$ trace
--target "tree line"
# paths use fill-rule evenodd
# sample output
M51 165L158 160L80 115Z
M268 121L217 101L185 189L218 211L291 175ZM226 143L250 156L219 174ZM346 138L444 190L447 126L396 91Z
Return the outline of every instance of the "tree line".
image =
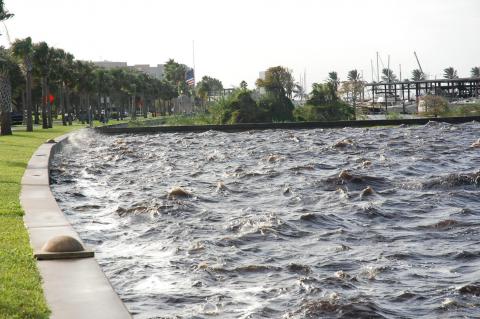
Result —
M355 118L354 109L339 96L346 94L354 101L359 95L363 87L359 72L355 70L350 71L347 76L348 80L341 83L336 72L329 72L329 78L323 83L313 83L310 94L305 93L306 89L294 80L291 70L282 66L275 66L266 70L263 77L256 80L256 90L248 90L246 82L242 81L234 93L225 97L208 109L212 124L223 124L269 122L316 121L349 120ZM294 98L306 100L304 105L294 106Z
M131 68L119 68L105 69L97 66L90 62L76 60L74 55L61 49L49 46L46 42L34 43L29 37L24 39L16 39L9 49L0 48L0 86L2 101L2 135L11 134L9 123L11 105L20 110L25 110L26 131L33 131L33 124L41 124L43 129L52 128L54 116L61 115L62 125L71 125L74 118L84 122L105 117L112 117L123 119L127 112L134 120L139 112L145 117L150 110L166 113L170 108L172 100L182 94L189 94L189 88L185 81L186 66L171 59L165 64L165 77L161 80Z
M290 70L281 66L271 67L265 73L265 77L256 80L257 90L251 91L247 89L247 84L244 80L233 94L225 96L208 108L207 101L212 95L223 96L223 86L220 80L205 75L194 87L186 82L187 66L170 59L164 64L164 79L159 79L129 67L107 69L99 67L90 62L75 59L74 55L62 49L50 46L45 42L33 43L30 37L15 40L9 49L0 46L0 135L11 134L10 111L13 105L15 109L24 111L26 131L33 131L34 124L41 124L43 129L51 128L56 117L60 114L63 125L71 125L74 118L84 122L89 122L93 119L123 118L128 115L135 120L138 113L146 119L148 112L163 114L169 113L172 106L172 100L180 95L195 96L195 104L204 106L214 123L233 123L305 120L346 120L355 119L355 110L357 101L362 94L365 82L357 69L348 72L346 81L340 81L337 72L331 71L325 83L313 83L310 94L306 94L306 88L295 82ZM398 78L390 68L383 68L381 81L385 83L398 82ZM3 0L0 0L0 22L11 18L13 14L4 9ZM444 77L449 80L458 78L457 71L452 67L444 68ZM424 80L426 76L419 68L412 71L412 81ZM480 77L480 67L471 68L471 77ZM295 107L293 103L294 99L306 100L306 104Z
M358 70L354 69L348 72L345 81L341 81L337 72L333 71L328 74L328 78L322 83L313 83L310 94L306 94L306 88L295 82L292 72L283 66L277 66L267 69L263 78L257 79L256 84L257 90L248 91L245 80L240 84L240 88L231 95L221 100L209 108L212 123L217 124L250 123L255 122L300 121L323 121L352 120L356 119L356 111L357 102L363 93L365 82ZM381 82L392 83L400 81L391 69L385 68L382 72ZM458 78L456 70L452 67L444 68L444 79L454 79ZM426 76L421 70L414 69L411 80L416 81L424 80ZM474 67L471 71L471 77L480 77L480 67ZM295 98L305 99L305 103L295 107L292 101Z
M381 74L381 81L387 83L391 83L398 82L399 80L392 70L388 68L383 68ZM443 79L457 79L459 78L457 70L453 67L449 66L443 70ZM418 69L414 69L410 79L405 79L405 81L421 81L426 80L427 76L422 70ZM472 67L469 75L473 78L480 78L480 67Z
M53 47L44 42L33 43L31 37L15 40L8 49L0 46L0 135L12 135L10 114L12 107L25 113L26 131L33 131L34 124L41 124L43 129L51 128L55 117L61 115L62 125L72 125L72 121L76 119L86 122L96 119L112 117L122 119L128 114L134 120L138 113L146 118L148 112L165 114L171 110L172 100L182 94L189 95L193 94L193 88L186 83L187 66L170 59L164 64L164 76L161 80L129 67L106 69L89 62L75 59L74 55L60 48ZM0 23L14 16L4 8L3 0L0 0ZM203 90L207 89L210 80L202 81Z

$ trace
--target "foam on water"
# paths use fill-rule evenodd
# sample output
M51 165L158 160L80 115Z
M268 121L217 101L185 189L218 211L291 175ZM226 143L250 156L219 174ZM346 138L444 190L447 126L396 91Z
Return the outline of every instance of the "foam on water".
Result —
M312 130L273 130L236 133L207 132L203 133L103 136L84 131L74 136L55 158L52 169L52 189L61 207L86 243L94 248L101 266L135 318L480 318L480 251L477 246L480 233L480 148L470 147L479 137L480 123L456 125L430 123L424 126L391 128Z

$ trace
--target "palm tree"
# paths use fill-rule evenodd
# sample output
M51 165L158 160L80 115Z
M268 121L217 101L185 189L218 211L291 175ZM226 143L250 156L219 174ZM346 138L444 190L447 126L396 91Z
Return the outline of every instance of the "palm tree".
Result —
M0 47L0 135L12 135L11 124L12 91L11 78L11 73L13 72L14 68L18 66L12 58L9 53L4 47Z
M0 118L0 135L12 135L11 126L10 110L11 106L11 94L10 71L12 66L12 62L9 56L7 51L2 47L0 49ZM7 20L14 16L14 15L8 12L4 7L4 1L0 0L0 22Z
M27 116L26 120L27 128L28 133L33 131L32 112L32 76L33 64L32 60L34 51L31 38L28 37L22 40L16 40L12 45L12 52L14 56L22 60L23 67L23 71L25 75L26 83L26 91L25 89L26 96L25 100L26 104Z
M56 84L57 91L56 93L57 97L56 101L57 108L56 112L61 111L62 125L66 126L65 109L65 100L64 96L65 86L64 79L66 75L66 70L64 62L67 54L64 50L60 49L54 49L51 51L52 57L52 68L50 79L50 81Z
M331 72L329 72L329 74L327 82L332 84L336 92L338 89L338 85L340 84L340 80L339 80L337 72L333 71Z
M0 0L0 22L7 20L13 17L14 15L4 8L4 1L2 0Z
M141 107L142 105L142 114L144 118L148 118L148 113L147 98L150 88L149 84L151 81L151 77L144 73L140 73L138 76L138 82L137 91L139 92Z
M134 72L130 70L128 70L128 71L124 73L124 78L122 88L123 86L122 91L126 93L128 96L130 100L129 105L130 103L130 116L132 120L135 120L137 111L136 106L136 98L137 90L138 76L137 72Z
M187 86L185 81L185 77L187 70L186 66L178 63L172 59L169 59L165 65L165 79L177 87L179 94L186 93L186 88Z
M124 113L126 109L124 101L128 99L128 93L124 91L125 86L125 82L126 74L127 70L122 68L115 68L110 71L113 78L112 87L115 93L117 98L119 117L122 121L123 119Z
M56 73L59 71L57 66L60 62L64 55L64 52L61 52L56 49L52 47L49 47L48 57L49 61L49 68L47 78L47 116L48 128L52 128L53 124L52 111L52 103L50 100L50 93L49 82L50 78L56 78L57 81L59 75Z
M412 72L412 80L415 81L422 81L426 78L424 73L419 69L414 69Z
M356 81L360 80L360 75L356 69L349 71L347 77L348 80L354 82L352 81Z
M208 97L210 90L210 89L207 82L203 81L199 81L196 86L196 93L199 98L200 96L200 98L202 102L202 106L203 108L206 104L206 101Z
M382 69L382 81L389 83L398 81L397 80L397 78L394 74L392 70L387 68L383 68L385 69Z
M246 91L248 89L248 85L246 81L242 80L240 83L240 88L244 91Z
M473 67L471 70L471 77L478 78L480 78L480 67Z
M449 67L444 69L444 78L447 79L456 79L458 78L457 71L453 67Z
M346 86L349 87L352 94L353 108L354 108L355 116L355 120L356 118L356 103L357 97L360 93L360 92L363 88L363 86L360 80L360 75L356 69L355 69L348 72L347 79L348 79L350 83ZM347 91L347 95L348 97L348 93Z
M114 79L111 73L105 69L101 68L94 71L95 83L96 91L98 95L98 104L101 110L103 103L103 111L106 119L108 116L108 101L113 83ZM100 110L99 116L102 111Z
M48 121L47 111L48 89L48 78L50 63L50 54L51 52L46 42L41 42L34 45L34 53L33 57L34 63L41 79L42 95L42 128L45 129L49 128Z
M163 102L163 114L169 114L171 110L171 103L172 99L176 98L179 96L177 88L168 81L166 80L162 80L160 84L159 92L159 96L160 98Z
M88 121L90 121L91 114L90 113L90 97L95 91L95 73L94 75L95 66L91 63L76 61L76 67L78 76L77 79L77 84L76 88L83 102L81 108L81 112L84 116L87 114Z
M78 75L76 71L75 64L74 56L70 53L66 53L65 57L63 59L63 66L64 70L63 77L64 86L65 112L63 112L67 114L68 125L72 125L73 111L71 107L71 94L75 88L77 84L78 80L77 79Z

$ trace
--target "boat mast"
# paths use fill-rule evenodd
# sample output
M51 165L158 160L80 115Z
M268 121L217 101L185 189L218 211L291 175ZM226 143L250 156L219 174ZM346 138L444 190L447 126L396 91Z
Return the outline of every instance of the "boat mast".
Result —
M371 58L371 80L373 84L374 81L374 70L373 65L373 61Z

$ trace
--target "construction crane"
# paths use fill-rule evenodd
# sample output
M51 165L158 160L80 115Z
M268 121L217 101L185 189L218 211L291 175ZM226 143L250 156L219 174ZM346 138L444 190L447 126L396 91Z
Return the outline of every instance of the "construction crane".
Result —
M420 63L417 55L415 51L414 50L414 55L416 59L417 63L422 74L424 74L423 70Z

